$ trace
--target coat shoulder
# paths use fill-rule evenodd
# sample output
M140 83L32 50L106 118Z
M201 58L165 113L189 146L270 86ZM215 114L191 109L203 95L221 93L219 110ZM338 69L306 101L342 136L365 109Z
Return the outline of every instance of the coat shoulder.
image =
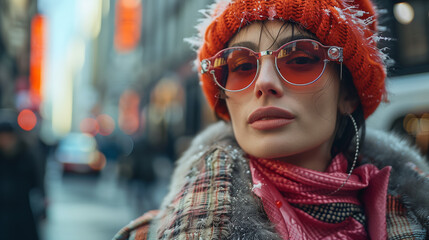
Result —
M148 235L151 223L157 215L159 211L157 210L153 210L148 212L136 219L132 221L127 225L120 230L113 238L112 240L143 240L148 239Z

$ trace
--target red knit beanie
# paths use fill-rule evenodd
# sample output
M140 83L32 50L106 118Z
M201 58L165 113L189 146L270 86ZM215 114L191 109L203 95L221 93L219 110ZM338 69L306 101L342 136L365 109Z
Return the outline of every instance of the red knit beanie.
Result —
M205 13L207 18L200 23L200 40L194 42L198 48L198 66L200 71L200 61L207 58L211 57L226 46L227 42L242 28L251 22L277 19L297 23L316 36L322 44L343 47L344 65L350 70L363 107L365 119L374 112L381 100L385 99L385 83L386 71L384 61L385 56L377 47L377 42L380 38L377 34L376 10L370 0L218 0ZM200 81L205 95L210 105L222 119L229 119L229 114L224 100L219 99L219 88L208 74L200 74Z

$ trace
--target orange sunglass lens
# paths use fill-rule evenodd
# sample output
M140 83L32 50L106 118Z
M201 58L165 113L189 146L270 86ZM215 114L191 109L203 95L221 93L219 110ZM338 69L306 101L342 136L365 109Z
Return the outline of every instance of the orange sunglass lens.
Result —
M277 66L278 70L284 79L290 83L297 85L306 85L312 82L318 78L323 71L324 67L324 52L322 48L316 43L312 42L296 42L292 44L287 45L278 52L277 59Z
M226 49L218 54L213 64L215 75L216 80L219 85L226 89L235 91L243 89L249 86L252 82L255 77L257 70L257 59L255 55L247 49L241 48L229 48L231 49Z

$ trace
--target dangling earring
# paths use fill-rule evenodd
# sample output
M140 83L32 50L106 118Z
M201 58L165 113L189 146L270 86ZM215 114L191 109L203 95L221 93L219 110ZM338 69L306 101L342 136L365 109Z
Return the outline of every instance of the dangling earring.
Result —
M354 118L351 114L348 114L348 116L351 120L353 124L355 130L356 142L356 146L354 158L351 169L350 170L346 179L339 188L338 188L334 191L328 194L328 195L332 195L339 191L347 182L351 175L353 170L354 170L357 160L359 152L359 146L360 142L359 131L357 124Z

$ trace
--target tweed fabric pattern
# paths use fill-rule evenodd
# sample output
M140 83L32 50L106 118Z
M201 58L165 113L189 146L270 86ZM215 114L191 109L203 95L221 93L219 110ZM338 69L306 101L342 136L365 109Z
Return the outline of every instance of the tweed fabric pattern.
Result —
M157 210L153 210L148 212L136 219L131 222L126 226L121 229L113 238L113 240L129 240L146 239L150 225L150 223L153 219L158 213L158 211Z
M349 1L337 0L274 0L256 1L246 0L222 1L218 0L212 11L205 14L211 14L200 29L200 35L202 43L198 50L198 61L211 57L224 48L228 42L240 29L253 22L258 21L279 19L296 23L315 35L323 45L343 47L344 64L352 74L354 84L358 92L363 107L365 118L373 113L381 101L386 99L385 81L386 71L384 61L387 56L376 47L377 41L381 39L377 34L377 17L375 9L370 0L354 0ZM200 74L200 82L209 104L222 119L230 119L226 106L225 101L219 98L219 88L215 83L209 73ZM198 41L194 40L194 45L198 45Z
M401 202L399 198L388 194L387 201L387 224L388 240L398 240L407 239L420 240L426 239L429 235L421 225L414 219L413 221L414 216L410 216L409 212L407 210Z
M426 231L421 226L417 226L416 222L411 220L407 215L407 211L401 202L399 198L388 194L387 201L387 225L388 239L391 240L414 239L412 240L426 239L427 235ZM154 219L158 211L150 211L132 222L117 233L113 239L114 240L143 240L148 239L148 233L151 221ZM293 206L322 221L335 223L338 221L331 218L325 218L317 217L317 212L321 211L324 212L329 211L326 209L331 209L333 213L339 215L338 212L346 212L353 213L353 218L364 224L364 216L353 204L330 204L315 206L317 205L293 204ZM338 210L345 207L348 210ZM345 216L338 216L339 218L343 218Z
M225 227L230 218L230 195L232 164L231 160L224 151L217 150L204 156L199 166L195 166L190 173L186 177L187 181L177 196L164 212L161 212L158 220L161 224L161 231L157 232L157 239L221 239L224 234L228 231Z

